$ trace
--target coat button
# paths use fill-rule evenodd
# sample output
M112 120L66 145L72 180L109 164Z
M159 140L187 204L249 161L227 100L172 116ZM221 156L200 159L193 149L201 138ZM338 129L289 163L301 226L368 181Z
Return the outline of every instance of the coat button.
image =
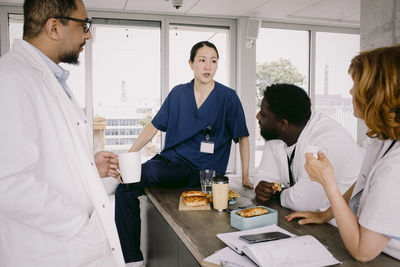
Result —
M85 120L84 122L86 125L87 121L87 120Z
M115 251L115 249L116 248L112 247L112 251Z
M77 122L78 127L79 126L79 122Z
M106 207L104 203L102 206L104 209Z
M90 163L93 167L94 163L93 162Z

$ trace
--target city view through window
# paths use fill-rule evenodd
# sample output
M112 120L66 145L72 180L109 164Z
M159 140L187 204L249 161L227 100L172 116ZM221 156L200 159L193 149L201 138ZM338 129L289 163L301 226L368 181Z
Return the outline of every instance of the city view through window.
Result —
M153 25L130 25L96 24L93 28L92 48L93 58L93 100L94 122L94 145L100 145L104 149L118 152L127 151L147 124L159 109L161 102L161 74L160 23ZM161 151L161 138L159 133L143 150L142 157L148 158ZM117 21L121 24L125 21Z
M359 51L359 34L353 34L331 33L323 32L316 32L315 102L313 104L313 109L324 113L336 120L356 139L357 129L357 121L353 114L351 97L349 91L352 85L352 81L347 72L351 60ZM263 96L262 93L266 86L276 82L292 83L301 87L308 91L309 55L309 31L262 28L260 31L257 46L256 58L257 62L257 78L256 82L257 90L257 100L258 106L255 113L259 111L259 105ZM264 143L257 123L256 128L256 138L255 167L258 167L261 159Z
M104 19L95 19L92 30L92 48L88 51L92 53L93 91L94 151L107 150L119 152L128 150L146 125L150 122L161 106L161 42L160 23L156 22ZM229 29L214 27L198 27L187 25L170 25L170 53L169 90L178 84L189 82L194 77L188 63L191 48L197 41L209 40L217 46L220 55L219 66L215 79L224 84L229 85L228 70L228 49ZM67 83L84 111L85 107L85 51L89 49L86 47L79 57L80 65L59 64L65 69L71 72ZM9 14L9 39L11 48L13 40L22 38L23 16L16 14ZM161 135L160 133L143 149L142 158L146 159L161 151Z
M352 86L352 79L348 73L348 69L351 59L359 53L359 35L352 34L316 32L316 66L315 89L315 109L320 111L328 115L341 123L356 141L357 131L357 119L354 117L351 96L349 92ZM338 50L338 54L333 52Z
M257 63L256 74L257 106L254 113L257 114L260 108L261 101L263 97L263 92L267 86L276 83L293 83L303 88L308 91L309 47L309 32L307 31L274 29L270 28L261 28L260 30L256 48L256 65ZM259 166L262 155L264 140L260 134L259 124L256 122L255 137L256 141L255 158L255 167Z
M95 119L95 128L102 129L105 123L104 140L105 149L116 151L126 151L136 139L144 128L152 119L159 109L161 104L161 84L160 79L161 75L160 32L159 28L139 27L127 27L104 25L96 25L94 29L95 35L93 42L93 83L94 92L93 99ZM197 42L203 40L210 40L219 47L221 67L216 74L224 84L228 80L225 62L227 58L226 51L228 30L221 30L210 28L175 25L170 27L170 53L169 90L178 84L189 82L194 77L188 63L191 47ZM160 131L156 136L143 150L142 157L149 158L160 152L162 147ZM106 51L114 51L112 54ZM111 70L108 66L114 66Z
M80 65L61 64L62 67L70 72L68 83L82 109L85 110L85 86L86 80L85 53L92 53L92 83L93 90L92 94L94 123L94 150L109 150L117 152L126 151L157 112L166 94L162 95L161 74L161 22L102 19L96 19L92 31L93 35L91 48L86 47L79 57ZM313 109L323 112L335 119L345 127L354 138L356 138L357 121L354 116L349 91L352 85L351 79L347 72L350 61L359 51L359 34L316 32L315 63L315 98ZM308 91L309 85L309 53L310 49L309 38L310 31L267 28L261 28L257 42L256 59L257 68L256 79L256 90L257 104L254 116L258 113L263 91L267 85L278 82L294 83ZM197 41L208 40L215 44L219 52L219 66L214 80L232 87L229 76L230 52L230 33L228 28L211 26L197 26L178 24L171 24L169 28L169 47L168 66L169 91L177 84L188 82L194 77L188 63L191 48ZM9 14L9 39L11 48L13 40L22 38L23 15ZM143 150L144 160L161 151L162 145L161 133L156 136ZM255 167L259 167L264 141L260 135L258 123L256 123L256 133Z

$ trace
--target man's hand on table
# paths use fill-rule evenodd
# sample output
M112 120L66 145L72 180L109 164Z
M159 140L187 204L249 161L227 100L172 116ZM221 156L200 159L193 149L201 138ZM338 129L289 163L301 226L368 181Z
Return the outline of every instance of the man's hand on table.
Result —
M273 191L274 184L266 181L260 181L256 187L255 191L256 195L256 199L259 203L263 204L269 201L271 198L275 193L274 189Z

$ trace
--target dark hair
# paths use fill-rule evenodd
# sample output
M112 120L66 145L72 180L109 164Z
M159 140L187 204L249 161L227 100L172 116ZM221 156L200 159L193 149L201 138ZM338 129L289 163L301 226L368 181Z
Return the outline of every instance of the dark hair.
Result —
M219 54L217 49L215 45L213 43L206 41L202 41L197 43L192 47L190 54L190 62L194 62L194 59L196 55L198 49L203 48L201 47L205 46L209 47L215 50L217 54L217 58L219 58Z
M269 110L279 119L285 119L289 122L296 125L305 125L308 121L311 115L311 103L310 99L305 90L295 85L282 83L280 84L275 84L268 86L264 92L264 98L267 102L269 106Z
M59 16L69 16L77 9L76 0L25 0L23 8L24 8L24 15L23 38L33 38L38 36L49 18L53 18ZM68 20L60 20L63 25L68 25Z

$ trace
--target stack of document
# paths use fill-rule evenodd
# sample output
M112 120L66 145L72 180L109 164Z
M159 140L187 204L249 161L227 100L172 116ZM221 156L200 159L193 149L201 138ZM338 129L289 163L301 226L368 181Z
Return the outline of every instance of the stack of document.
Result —
M309 235L299 237L275 225L269 226L243 231L218 234L217 237L232 249L226 248L218 251L203 261L222 266L242 267L253 266L258 266L262 267L267 266L327 266L341 263L332 256L332 254L316 239ZM292 237L283 239L265 242L250 244L239 238L239 236L253 234L268 232L275 232L278 231L289 235Z

